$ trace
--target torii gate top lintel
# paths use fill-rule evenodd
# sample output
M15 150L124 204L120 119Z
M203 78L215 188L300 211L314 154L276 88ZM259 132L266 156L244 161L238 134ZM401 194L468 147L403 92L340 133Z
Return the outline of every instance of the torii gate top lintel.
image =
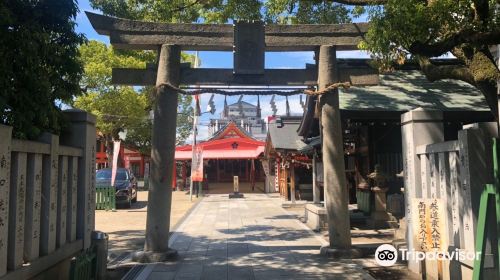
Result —
M316 67L307 66L303 69L265 69L265 51L317 51L321 45L328 45L335 46L337 50L354 50L368 29L368 23L360 23L320 25L307 24L303 25L265 25L261 22L237 22L233 24L197 24L175 23L156 23L123 19L86 12L91 24L99 34L109 36L111 44L116 48L128 49L158 50L162 44L178 45L183 50L209 50L234 51L234 69L197 69L186 67L181 68L180 83L184 85L252 85L281 86L316 86L318 77ZM125 85L155 85L157 76L157 65L144 69L117 68L113 69L113 83ZM378 76L376 71L368 67L347 67L338 70L338 80L347 81L354 85L372 85L378 83Z
M101 15L90 12L85 12L95 30L101 35L110 36L110 42L115 48L130 49L156 50L162 44L169 44L180 45L182 50L208 50L233 51L235 24L216 24L160 23L130 20ZM357 45L362 39L368 28L368 23L328 24L265 25L261 23L265 34L265 51L313 51L322 45L334 45L339 50L358 50Z

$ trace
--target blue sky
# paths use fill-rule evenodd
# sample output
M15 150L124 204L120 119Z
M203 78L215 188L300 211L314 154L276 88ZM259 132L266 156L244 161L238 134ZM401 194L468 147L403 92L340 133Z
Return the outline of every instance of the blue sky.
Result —
M265 62L266 68L305 68L305 63L314 63L313 58L313 52L289 52L285 53L272 52L266 53ZM96 33L92 27L84 12L87 11L92 11L88 0L78 0L79 4L80 12L77 17L77 31L85 34L89 40L98 40L108 44L110 39L106 36L102 36ZM232 68L233 64L232 52L200 52L201 68ZM199 133L199 138L202 139L206 138L208 131L206 124L210 118L217 118L222 111L224 98L223 96L216 95L214 99L216 107L216 112L214 115L204 114L200 120ZM302 109L299 102L299 96L288 97L292 113L297 114L302 114ZM271 96L264 96L260 98L263 118L272 113L269 103ZM338 57L342 58L356 58L369 57L366 53L355 51L338 52ZM278 110L278 114L285 114L285 97L276 96L275 100ZM201 106L203 112L206 108L210 95L203 95L201 99L202 103ZM257 97L253 96L243 97L243 100L251 103L256 104ZM227 97L228 104L236 102L239 97ZM99 13L99 11L93 11Z

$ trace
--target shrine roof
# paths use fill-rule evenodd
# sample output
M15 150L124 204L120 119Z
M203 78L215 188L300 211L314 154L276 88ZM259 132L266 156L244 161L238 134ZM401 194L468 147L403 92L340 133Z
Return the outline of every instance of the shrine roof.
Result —
M208 141L226 138L235 138L233 137L245 138L253 140L257 140L254 138L239 126L233 121L230 121L224 126L220 129L211 137L206 140Z
M199 146L203 149L203 155L204 159L257 159L264 151L265 142L256 140L249 135L237 125L233 122L230 122L222 128L212 137L196 145ZM185 145L183 146L176 147L175 158L177 160L188 160L192 158L192 145Z
M432 82L428 81L422 72L418 70L400 70L392 73L380 75L380 85L375 86L353 87L346 89L339 89L340 93L340 106L341 110L403 111L408 111L419 107L429 109L447 111L488 111L489 109L482 93L477 89L471 85L465 82L457 80L443 80Z
M273 149L281 150L299 150L305 147L306 145L298 134L298 129L300 125L302 117L280 117L274 122L269 123L268 136L266 141L271 141Z
M313 152L315 148L321 148L321 137L317 136L309 139L306 144L303 148L299 149L299 152L306 154L309 154Z
M238 101L240 102L236 102L232 104L228 105L228 107L237 107L241 104L242 106L246 106L248 108L256 108L257 106L252 104L245 101Z
M264 151L265 142L246 138L228 138L206 141L196 144L203 149L203 155L204 159L257 159ZM192 145L185 145L183 146L176 147L175 156L175 160L186 160L192 158Z

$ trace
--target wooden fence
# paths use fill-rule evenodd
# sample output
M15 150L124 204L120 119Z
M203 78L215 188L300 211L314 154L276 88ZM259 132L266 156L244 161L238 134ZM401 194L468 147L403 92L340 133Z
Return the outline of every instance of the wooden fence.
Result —
M69 131L59 136L46 133L37 141L31 141L12 139L12 128L0 124L0 279L25 279L33 277L66 260L90 246L90 233L94 229L95 177L95 117L82 111L70 110L65 113L70 120Z
M96 189L96 210L115 210L116 206L116 199L115 201L116 196L115 194L116 192L114 187L112 186L97 186Z
M479 208L479 199L485 184L493 181L492 152L492 141L490 136L478 129L467 129L458 132L458 140L418 146L415 152L420 160L421 194L414 198L440 199L446 207L444 212L445 230L444 234L448 244L448 252L476 253L475 244L478 212ZM426 261L425 266L426 274L437 279L471 279L474 260L464 260L458 261L452 260L448 262ZM482 252L485 256L487 273L496 273L494 266L494 257L491 252Z

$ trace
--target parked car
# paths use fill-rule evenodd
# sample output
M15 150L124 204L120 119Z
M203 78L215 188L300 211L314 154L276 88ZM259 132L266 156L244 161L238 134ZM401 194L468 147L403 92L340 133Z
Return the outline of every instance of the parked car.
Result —
M137 180L130 171L124 168L117 168L116 176L115 180L114 185L116 191L115 195L116 199L116 204L130 209L132 203L135 203L137 200ZM111 176L112 172L111 168L106 168L96 171L96 186L111 186Z

